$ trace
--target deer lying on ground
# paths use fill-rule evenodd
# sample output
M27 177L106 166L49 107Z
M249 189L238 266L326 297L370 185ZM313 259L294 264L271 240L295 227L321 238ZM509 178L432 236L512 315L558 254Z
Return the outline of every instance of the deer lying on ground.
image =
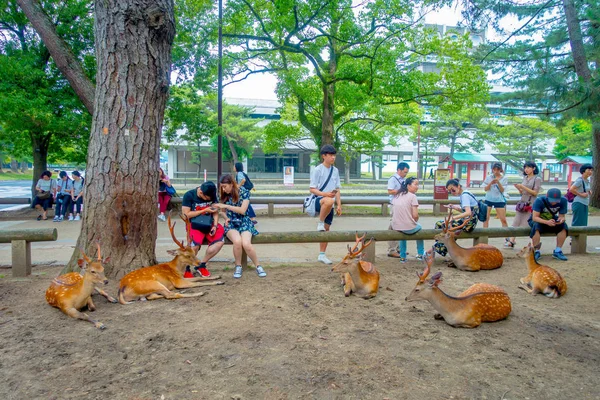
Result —
M443 243L447 248L453 264L459 269L469 271L489 270L502 267L503 261L503 256L501 251L495 247L488 244L479 244L473 247L468 248L464 248L458 245L456 241L456 236L455 232L459 230L469 222L467 218L462 225L455 227L450 227L451 217L450 213L445 221L445 227L441 233L434 236L436 240Z
M519 252L517 256L525 258L529 273L526 277L520 279L521 285L518 287L533 295L541 293L550 298L557 298L564 295L567 291L567 285L565 279L557 271L550 267L540 264L536 261L534 256L535 250L530 243Z
M176 293L171 290L206 286L221 285L224 283L219 281L202 283L198 281L217 280L221 276L207 277L202 277L187 279L182 276L187 265L198 266L200 262L191 246L190 230L191 225L187 217L181 216L186 224L187 242L185 246L177 239L174 233L175 223L171 224L171 218L169 214L168 225L173 241L180 247L176 250L171 250L167 252L175 257L172 261L142 268L130 272L121 279L118 295L120 304L128 304L136 300L152 300L161 298L174 299L203 296L203 292L190 294Z
M367 300L377 295L379 287L379 273L373 264L362 260L363 251L372 243L373 239L365 244L364 240L366 232L360 239L356 233L356 240L353 247L348 246L348 254L344 257L340 263L332 267L332 271L342 273L342 284L344 288L344 293L347 298L352 293Z
M417 273L419 279L415 287L405 300L410 301L427 300L440 313L435 315L435 319L442 319L451 326L458 327L473 328L477 327L483 322L492 322L504 319L511 313L511 302L507 294L502 288L490 284L480 283L474 284L455 298L446 294L437 287L441 281L442 273L437 273L427 280L433 260L433 253L430 249L425 256L426 267L422 273Z
M108 281L105 276L100 250L100 246L98 243L98 261L93 261L81 250L83 258L77 261L81 268L81 273L73 272L61 275L54 279L46 292L46 300L51 306L59 308L63 312L71 317L91 322L96 328L105 329L105 325L92 319L87 314L78 311L87 305L88 311L95 311L96 308L92 300L91 293L95 291L106 297L112 304L118 301L99 288L95 287L96 284L102 284L106 285Z

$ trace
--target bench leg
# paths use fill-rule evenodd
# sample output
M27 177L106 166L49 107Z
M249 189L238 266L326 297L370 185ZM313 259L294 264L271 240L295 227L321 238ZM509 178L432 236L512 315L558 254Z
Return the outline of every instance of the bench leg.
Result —
M25 277L31 274L31 243L27 241L23 240L12 240L12 277Z
M572 236L571 249L571 253L574 254L585 254L587 250L587 235L579 235L575 236Z
M273 218L274 216L274 203L268 203L268 216L269 218Z
M440 215L440 205L439 203L435 203L434 205L433 203L433 215L436 216Z
M488 237L486 236L479 236L481 237L473 238L473 246L475 246L479 244L488 244Z
M377 241L373 241L373 242L370 246L365 249L363 259L368 262L374 263L375 261L375 256L376 254L375 249Z
M244 269L247 267L248 263L248 257L246 252L244 248L242 246L242 251L241 264Z

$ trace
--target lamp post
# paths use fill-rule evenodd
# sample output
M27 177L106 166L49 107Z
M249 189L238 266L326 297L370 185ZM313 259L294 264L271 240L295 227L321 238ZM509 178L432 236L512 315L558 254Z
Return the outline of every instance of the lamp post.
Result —
M219 0L218 5L218 111L218 127L217 150L217 183L222 175L222 103L223 80L222 61L222 0Z

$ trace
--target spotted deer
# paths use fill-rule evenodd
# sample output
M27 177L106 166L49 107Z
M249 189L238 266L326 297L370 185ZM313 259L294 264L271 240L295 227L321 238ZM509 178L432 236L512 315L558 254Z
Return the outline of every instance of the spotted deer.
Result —
M96 308L92 300L91 294L95 291L106 297L107 300L113 303L118 301L110 296L104 291L95 285L100 284L107 285L108 281L105 276L102 263L109 260L102 260L99 243L98 245L97 261L93 261L81 250L83 259L79 259L78 263L81 268L81 272L73 272L61 275L53 280L46 292L46 301L52 306L58 308L64 313L71 317L87 321L93 323L96 328L105 329L105 325L98 321L92 319L85 313L78 311L87 305L88 311L95 311Z
M462 225L454 227L450 227L451 217L450 213L446 218L445 223L445 227L442 232L434 236L436 240L443 243L447 248L453 264L459 269L469 271L489 270L502 267L503 261L503 256L501 251L495 247L488 244L479 244L473 247L468 248L464 248L458 245L456 241L457 231L464 227L468 222L467 217Z
M567 285L566 281L559 272L550 267L538 263L535 259L535 250L530 243L519 252L517 256L524 258L529 271L528 275L519 281L523 284L518 287L525 290L530 294L535 295L541 293L550 298L557 298L564 295L567 291Z
M203 281L220 279L220 276L208 277L202 277L187 279L182 276L187 265L198 266L200 262L191 246L190 230L191 226L189 219L181 214L181 217L186 224L187 240L186 246L177 239L174 232L175 223L171 224L171 216L168 215L168 225L173 241L178 245L179 249L167 251L176 258L169 262L141 268L130 272L121 279L118 293L119 303L128 304L136 300L152 300L161 298L174 299L203 296L203 292L188 294L171 292L175 289L182 289L206 286L223 285L222 281L208 282L199 282Z
M433 317L444 320L450 325L455 327L476 328L483 322L493 322L507 318L511 311L511 301L504 289L494 285L483 283L474 284L456 297L449 296L438 287L442 277L442 272L437 273L427 280L433 260L433 251L429 250L425 255L426 267L422 273L416 273L419 279L415 287L405 300L410 301L428 300L438 313Z
M366 234L359 238L357 233L355 243L353 247L348 244L348 254L344 257L340 263L332 267L332 271L342 273L342 282L344 289L344 293L346 297L353 293L358 296L367 299L377 296L378 291L380 274L372 263L362 260L363 252L368 246L372 244L373 239L369 240L365 245L364 239Z

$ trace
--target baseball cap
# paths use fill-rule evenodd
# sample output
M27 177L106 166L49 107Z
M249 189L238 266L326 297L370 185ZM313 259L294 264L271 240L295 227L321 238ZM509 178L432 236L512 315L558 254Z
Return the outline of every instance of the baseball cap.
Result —
M561 199L562 195L560 190L556 188L551 188L553 189L549 189L546 196L547 198L550 202L559 202Z
M320 152L321 155L326 154L336 154L337 152L334 146L330 145L331 144L327 144L323 146L322 145Z

